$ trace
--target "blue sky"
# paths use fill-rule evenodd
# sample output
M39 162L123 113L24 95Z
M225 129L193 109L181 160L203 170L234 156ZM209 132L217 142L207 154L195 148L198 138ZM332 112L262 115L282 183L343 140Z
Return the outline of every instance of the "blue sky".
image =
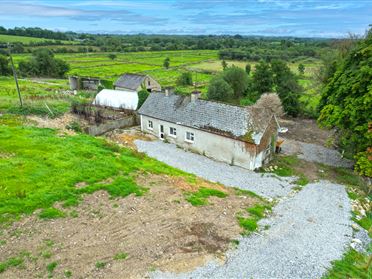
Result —
M54 30L99 33L111 33L132 34L137 33L160 34L231 34L279 36L322 37L344 37L350 32L362 35L372 22L372 0L337 0L333 1L321 0L286 0L203 0L168 0L136 0L129 1L119 0L31 0L0 0L0 25L8 28L17 26L40 27Z

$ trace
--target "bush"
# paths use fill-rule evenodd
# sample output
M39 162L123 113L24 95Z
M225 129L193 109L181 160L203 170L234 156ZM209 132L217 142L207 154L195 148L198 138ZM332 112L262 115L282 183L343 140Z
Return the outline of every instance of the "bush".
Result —
M194 85L193 84L192 77L192 73L190 72L186 72L182 73L178 78L177 81L177 85L182 86Z
M223 79L230 85L233 90L235 97L239 97L243 95L246 91L248 89L249 83L249 79L247 73L242 69L238 67L234 66L227 68L222 74Z

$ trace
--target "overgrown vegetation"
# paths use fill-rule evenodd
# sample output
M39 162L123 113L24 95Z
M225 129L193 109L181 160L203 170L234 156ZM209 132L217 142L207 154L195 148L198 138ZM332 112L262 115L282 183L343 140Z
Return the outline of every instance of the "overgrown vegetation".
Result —
M346 278L354 278L367 279L372 278L372 271L371 256L364 254L358 252L350 248L344 255L342 259L334 261L332 268L328 271L326 275L322 277L323 279ZM370 254L372 251L372 244L371 243L368 249Z
M339 142L340 148L346 151L345 155L351 157L354 155L357 160L356 169L361 175L372 177L372 151L371 147L372 137L371 121L372 101L371 95L372 91L371 83L372 77L371 62L372 64L372 29L370 29L365 39L361 40L349 48L346 53L332 62L333 67L328 69L327 77L325 81L326 85L323 91L319 107L320 111L319 122L325 126L339 128Z

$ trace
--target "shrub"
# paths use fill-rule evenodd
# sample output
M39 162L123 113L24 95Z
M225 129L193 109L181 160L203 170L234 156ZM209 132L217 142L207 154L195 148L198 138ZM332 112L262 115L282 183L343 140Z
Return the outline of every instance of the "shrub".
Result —
M185 72L181 74L178 78L176 83L180 86L184 86L193 85L192 77L192 73L190 72Z
M138 104L137 109L139 109L143 104L145 102L149 95L149 92L147 90L143 89L138 92Z

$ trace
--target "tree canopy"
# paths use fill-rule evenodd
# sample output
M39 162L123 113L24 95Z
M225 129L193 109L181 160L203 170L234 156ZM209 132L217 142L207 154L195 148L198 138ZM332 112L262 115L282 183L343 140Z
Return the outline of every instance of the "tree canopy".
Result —
M19 69L22 75L28 76L49 77L64 77L65 73L69 70L69 64L63 60L54 58L54 53L47 49L38 49L33 52L32 56L29 60L25 61L21 61L19 64Z
M330 127L337 127L340 132L340 146L345 150L347 155L356 154L357 161L356 168L361 174L372 177L372 152L371 148L372 136L372 66L372 29L370 29L365 39L358 42L355 47L348 51L347 55L336 63L335 70L328 80L324 88L319 106L320 110L319 122L324 125Z
M270 64L264 61L260 61L260 63L256 65L255 70L253 74L253 87L254 91L257 91L259 95L263 94L264 93L271 92L273 88L273 75L270 66Z
M221 101L225 101L233 96L233 88L226 82L222 76L215 76L210 82L208 89L208 94L207 92L208 99Z
M233 65L233 66L227 68L222 74L223 79L230 85L233 90L234 96L238 98L242 96L246 91L249 85L249 78L246 72L242 69Z
M271 67L273 74L273 79L275 87L275 91L276 91L281 101L285 111L287 114L296 117L300 112L299 95L302 89L299 85L296 76L292 73L290 69L284 61L280 60L276 60L271 63Z

